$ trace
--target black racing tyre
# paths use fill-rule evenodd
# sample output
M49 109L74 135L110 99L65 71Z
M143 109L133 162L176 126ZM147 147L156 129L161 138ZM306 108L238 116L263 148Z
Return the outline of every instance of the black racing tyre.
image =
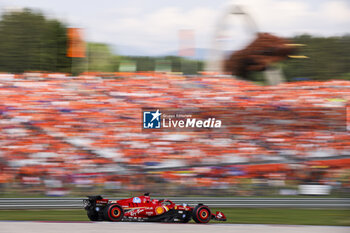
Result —
M104 219L108 221L115 221L113 222L121 221L122 217L123 219L124 213L123 208L118 204L108 204L103 211L104 215Z
M90 220L93 221L98 221L99 219L98 212L92 210L88 210L90 211L87 211L87 215Z
M202 205L197 205L194 209L192 215L193 220L197 223L208 223L210 221L211 217L211 213L210 209L206 206Z

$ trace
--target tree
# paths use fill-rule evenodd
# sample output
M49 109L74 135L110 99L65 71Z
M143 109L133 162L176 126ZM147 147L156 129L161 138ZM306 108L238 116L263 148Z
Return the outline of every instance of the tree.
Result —
M350 36L348 35L340 37L315 37L308 35L303 35L292 38L295 43L307 45L299 49L299 54L305 55L309 57L308 59L289 59L283 63L283 70L288 80L293 80L297 78L302 78L320 80L347 78L347 73L350 73Z
M89 42L87 46L87 47L88 70L91 71L110 72L114 71L114 67L115 58L111 52L109 47L107 44L99 43L93 43Z
M20 72L34 70L49 71L70 72L71 59L66 56L67 43L66 28L62 23L56 20L49 20L44 17L42 13L27 9L21 11L7 12L3 14L0 23L0 71L11 72Z

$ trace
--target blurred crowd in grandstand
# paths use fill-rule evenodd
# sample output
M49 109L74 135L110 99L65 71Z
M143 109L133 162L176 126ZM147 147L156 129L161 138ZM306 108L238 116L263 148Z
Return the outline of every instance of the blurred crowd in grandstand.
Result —
M281 127L274 111L268 111L267 118L275 122L267 128L243 124L214 131L184 132L142 131L142 108L173 108L218 107L230 108L245 107L247 116L255 113L248 110L274 107L278 110L296 107L308 108L321 107L345 110L350 97L350 81L307 81L281 84L276 86L259 86L247 81L213 75L188 77L157 73L116 73L112 77L91 73L73 77L60 73L31 73L17 75L2 73L0 79L0 195L13 192L26 194L65 195L82 195L96 193L118 194L149 191L165 195L236 195L240 196L285 194L294 195L298 184L313 183L330 185L336 194L350 193L350 135L345 127L350 118L344 119L343 130L325 130L316 126L311 129L294 131Z

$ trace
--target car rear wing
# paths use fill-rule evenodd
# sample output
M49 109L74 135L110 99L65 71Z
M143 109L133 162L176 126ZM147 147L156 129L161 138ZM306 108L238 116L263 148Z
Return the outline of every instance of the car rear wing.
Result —
M89 209L93 209L97 207L95 206L99 206L108 204L109 200L108 199L104 199L102 196L98 195L96 196L86 196L89 198L83 200L84 209L88 210Z

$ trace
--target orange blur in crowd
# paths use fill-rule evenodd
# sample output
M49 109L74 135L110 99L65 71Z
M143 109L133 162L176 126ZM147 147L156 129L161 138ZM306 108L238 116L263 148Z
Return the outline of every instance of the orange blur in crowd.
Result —
M216 107L231 108L241 106L283 105L312 108L316 106L345 107L350 98L350 81L313 81L286 83L275 86L259 86L247 81L213 76L200 76L188 78L182 76L148 72L138 73L118 73L102 74L90 72L74 77L58 73L53 74L34 72L17 75L0 74L0 111L1 115L0 124L0 187L15 188L21 185L31 191L64 190L64 194L70 194L74 187L109 186L132 191L150 188L160 179L169 185L191 187L234 187L243 179L262 177L287 181L301 179L300 167L294 168L282 162L285 155L297 159L317 158L316 161L298 164L304 169L312 169L316 166L323 166L327 168L323 183L330 183L340 180L345 185L349 185L348 178L344 179L350 168L350 158L342 158L350 153L350 136L346 130L342 132L322 131L318 130L295 133L281 130L278 124L271 126L268 131L252 129L244 125L225 129L217 132L144 132L141 128L141 112L143 107L170 108ZM184 172L144 172L146 176L136 170L172 167L191 167ZM207 166L212 165L228 164L221 171ZM259 165L234 165L248 163L259 163L267 161L273 164ZM231 174L232 169L239 169L240 174ZM100 77L119 76L114 79L104 79ZM193 168L193 165L205 167ZM145 184L147 180L151 180L150 184ZM275 115L268 116L273 120Z

